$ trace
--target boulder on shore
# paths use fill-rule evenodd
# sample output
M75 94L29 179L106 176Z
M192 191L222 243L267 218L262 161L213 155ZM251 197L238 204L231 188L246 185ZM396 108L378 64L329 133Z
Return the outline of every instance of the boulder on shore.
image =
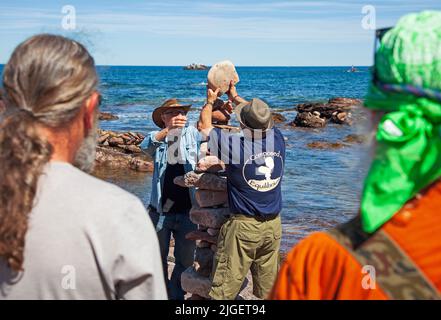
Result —
M136 155L124 153L115 148L109 147L97 146L96 151L95 164L99 166L104 166L112 168L129 168L136 171L147 172L153 172L153 165L152 161L150 157L146 155Z
M152 159L147 155L142 152L139 146L144 139L143 134L132 132L118 132L102 130L98 130L99 135L97 140L96 157L96 164L102 166L107 166L113 168L129 168L137 171L148 172L153 172L153 166Z

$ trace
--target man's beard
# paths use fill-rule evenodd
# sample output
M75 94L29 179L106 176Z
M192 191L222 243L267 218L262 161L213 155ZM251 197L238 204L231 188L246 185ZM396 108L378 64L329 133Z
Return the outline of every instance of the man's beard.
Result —
M95 162L96 150L98 134L97 128L98 124L98 118L96 115L94 123L87 136L83 141L76 154L73 164L74 166L87 173L91 173L94 167Z

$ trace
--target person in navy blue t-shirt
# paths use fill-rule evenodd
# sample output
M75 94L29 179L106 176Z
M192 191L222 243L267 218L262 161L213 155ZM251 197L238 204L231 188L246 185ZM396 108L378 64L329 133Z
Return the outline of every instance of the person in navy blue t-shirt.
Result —
M261 298L266 298L272 287L278 271L278 255L280 247L281 229L280 212L282 208L281 184L283 175L285 158L285 142L282 133L275 127L269 106L257 97L248 102L240 98L241 102L234 110L242 130L238 135L218 128L213 128L211 116L213 103L219 92L208 89L206 105L202 109L199 126L208 137L210 154L218 156L226 165L227 185L231 216L221 229L217 245L218 249L215 256L212 288L209 295L214 299L235 299L250 268L253 276L254 294ZM236 98L235 87L231 83L229 95Z

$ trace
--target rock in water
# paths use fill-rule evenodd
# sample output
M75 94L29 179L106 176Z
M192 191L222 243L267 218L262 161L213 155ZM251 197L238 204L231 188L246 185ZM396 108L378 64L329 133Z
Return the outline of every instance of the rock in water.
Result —
M337 98L333 98L329 99L328 103L332 105L341 106L349 106L347 107L354 106L361 106L363 102L363 101L359 99L340 97L335 97Z
M273 112L272 115L273 119L275 123L284 123L282 122L286 121L286 117L279 113L277 113Z
M99 120L115 120L119 119L119 117L110 113L106 112L99 112Z
M343 142L348 143L358 143L360 144L365 143L369 141L369 136L365 135L367 136L356 134L350 134L344 138L343 141Z
M208 73L207 77L209 86L214 89L215 88L220 88L221 93L223 94L228 91L230 81L233 80L234 84L239 83L239 77L235 68L235 67L231 61L225 60L227 61L222 61L217 63L212 66Z
M292 125L300 127L310 127L315 128L324 127L326 124L326 120L321 118L321 117L311 113L312 112L299 112L296 117L294 121L289 124Z
M335 142L319 141L316 141L309 143L306 145L310 148L317 149L339 149L344 147L345 146L343 143L339 142Z

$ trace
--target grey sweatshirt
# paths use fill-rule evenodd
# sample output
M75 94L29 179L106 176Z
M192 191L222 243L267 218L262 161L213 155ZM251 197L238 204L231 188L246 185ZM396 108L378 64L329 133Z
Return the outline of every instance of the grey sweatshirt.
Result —
M44 173L40 178L34 207L30 215L25 245L23 272L15 273L8 268L4 260L0 257L0 299L167 299L157 236L146 210L139 199L118 187L95 178L79 170L70 164L61 162L50 162L45 168Z

